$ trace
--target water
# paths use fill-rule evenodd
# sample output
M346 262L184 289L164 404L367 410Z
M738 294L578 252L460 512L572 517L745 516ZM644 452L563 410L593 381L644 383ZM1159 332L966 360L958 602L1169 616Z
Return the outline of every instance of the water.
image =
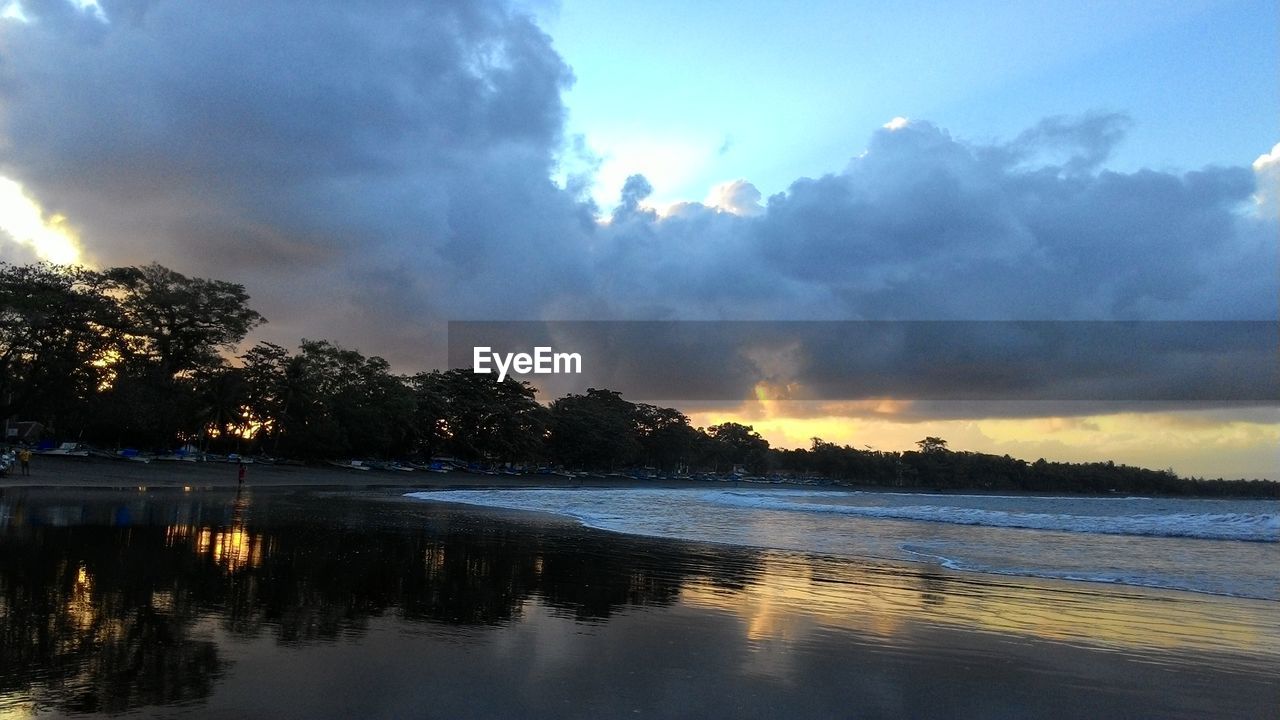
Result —
M928 562L874 561L748 546L748 541L812 546L819 538L841 553L864 548L853 542L944 542L918 530L971 534L981 527L852 515L809 508L837 504L838 495L702 496L668 491L528 491L509 503L591 501L577 511L597 524L644 524L652 533L689 533L692 524L721 542L691 542L598 530L560 517L403 498L409 487L372 491L250 487L233 490L0 489L0 717L279 717L762 718L898 717L1271 718L1280 702L1280 622L1275 601L953 571ZM919 506L931 496L849 496L848 507ZM1277 543L1199 540L1204 545L1274 551ZM864 535L845 539L813 529L852 524ZM1116 542L1125 536L1054 532L1066 539ZM804 509L751 508L751 504L797 501ZM1250 512L1239 507L1204 505L1215 514ZM1020 537L1049 531L987 528Z
M1280 503L1265 500L1015 496L808 490L775 488L689 489L510 488L409 493L415 499L554 513L572 517L588 526L622 533L849 557L937 563L953 570L1123 584L1272 600L1280 599Z

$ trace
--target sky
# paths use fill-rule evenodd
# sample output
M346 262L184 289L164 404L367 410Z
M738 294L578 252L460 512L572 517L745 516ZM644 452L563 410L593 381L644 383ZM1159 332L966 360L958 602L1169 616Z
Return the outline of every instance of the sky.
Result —
M707 2L571 2L543 14L555 46L569 61L577 81L564 97L569 108L569 132L583 135L604 161L598 199L603 205L615 200L624 178L639 167L654 186L656 203L706 198L709 188L728 179L747 178L767 196L785 190L793 179L838 171L866 140L867 132L896 117L927 119L971 141L1012 137L1046 117L1094 112L1123 112L1135 125L1107 162L1109 169L1186 169L1251 160L1274 144L1280 113L1277 73L1277 11L1274 3L1171 2L929 2L883 3L824 0L796 4Z
M163 0L0 0L0 260L78 262L101 267L157 261L187 274L241 282L269 322L257 336L287 345L319 336L387 358L402 371L442 366L445 322L462 320L1274 320L1278 309L1277 223L1280 207L1280 9L1275 2L634 3L525 1L192 3ZM695 422L750 421L777 445L806 445L809 437L901 450L926 434L945 436L958 448L1071 460L1107 458L1210 476L1275 476L1280 465L1280 417L1274 407L1042 407L1034 417L999 405L957 413L885 397L804 406L745 397L738 408L688 408ZM787 381L801 387L817 376L801 372Z

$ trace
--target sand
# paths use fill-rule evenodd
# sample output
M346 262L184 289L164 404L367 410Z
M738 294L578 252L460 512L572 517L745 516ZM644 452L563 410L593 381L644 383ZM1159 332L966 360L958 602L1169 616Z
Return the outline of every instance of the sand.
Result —
M22 476L17 468L0 479L0 487L26 487L147 488L180 487L207 488L236 487L239 483L239 466L233 463L164 461L141 462L89 457L35 455L31 460L31 476ZM245 466L245 485L252 487L302 486L364 488L395 487L420 488L520 486L526 485L555 486L605 485L638 482L630 479L600 478L575 479L551 475L525 476L484 475L461 472L437 473L421 471L402 471L358 470L322 465L270 465L251 463ZM663 482L664 486L679 486L686 483ZM690 481L691 485L704 486Z

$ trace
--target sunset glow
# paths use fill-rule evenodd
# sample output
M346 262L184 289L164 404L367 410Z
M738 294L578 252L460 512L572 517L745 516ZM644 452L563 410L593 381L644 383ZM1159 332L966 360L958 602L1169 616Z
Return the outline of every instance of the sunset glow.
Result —
M67 219L60 215L47 215L35 201L27 195L20 183L0 176L0 232L7 234L12 241L31 250L39 259L58 264L78 264L83 262L79 239L68 223Z

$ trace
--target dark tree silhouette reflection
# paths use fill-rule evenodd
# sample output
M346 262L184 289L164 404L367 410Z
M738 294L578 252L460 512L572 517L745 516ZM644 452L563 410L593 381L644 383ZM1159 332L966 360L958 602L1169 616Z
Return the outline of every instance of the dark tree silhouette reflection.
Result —
M0 597L5 609L0 615L0 693L35 691L32 695L52 697L61 707L74 712L114 712L144 705L181 703L206 696L224 669L216 643L195 631L195 594L173 579L199 573L197 559L163 546L163 532L82 528L36 528L23 538L8 533L0 544Z
M564 615L585 621L603 621L627 607L669 605L678 598L682 584L697 576L721 587L744 587L756 575L751 553L608 536L574 526L519 523L461 513L437 505L286 493L230 494L94 493L87 503L53 491L0 492L0 506L7 514L0 525L0 667L0 693L17 693L68 712L115 712L143 706L199 702L229 668L220 656L216 630L241 639L268 635L284 645L330 642L364 634L371 619L391 614L408 622L476 626L500 625L518 619L533 599ZM663 563L652 561L660 544Z

